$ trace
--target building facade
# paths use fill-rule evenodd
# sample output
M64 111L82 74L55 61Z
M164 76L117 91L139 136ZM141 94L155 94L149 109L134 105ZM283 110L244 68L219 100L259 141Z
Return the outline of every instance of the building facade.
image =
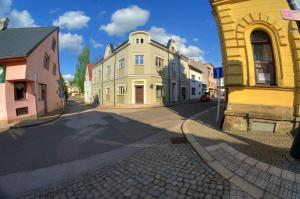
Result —
M238 0L211 0L214 15L218 26L222 49L222 53L224 70L224 81L227 95L225 117L223 128L228 131L245 131L252 130L256 131L287 132L293 129L299 121L300 104L300 98L298 84L300 77L300 36L296 22L284 20L280 11L282 9L290 9L289 5L287 0Z
M84 85L84 97L85 103L89 104L93 103L92 92L92 74L93 64L88 64L86 67L86 71Z
M118 106L127 105L162 105L171 103L188 101L189 95L189 75L188 58L178 53L178 46L174 40L170 40L166 46L152 40L149 33L142 31L136 31L129 34L129 40L114 49L110 43L107 47L104 56L100 62L95 64L93 68L92 83L93 98L99 100L100 105L114 105Z
M197 65L202 64L200 63L198 64L189 64L190 72L190 77L189 75L190 83L190 100L199 100L200 98L205 92L202 87L202 82L203 80L201 68Z
M208 63L204 63L190 59L189 62L190 69L193 70L201 71L202 92L202 94L208 93L210 96L215 95L216 89L216 85L215 81L213 77L213 70L214 66L212 64Z
M64 106L64 99L63 90L61 86L58 53L58 27L45 27L23 28L16 28L8 29L2 24L0 31L0 80L0 122L3 123L18 121L18 120L33 119L40 115L46 114L57 110Z

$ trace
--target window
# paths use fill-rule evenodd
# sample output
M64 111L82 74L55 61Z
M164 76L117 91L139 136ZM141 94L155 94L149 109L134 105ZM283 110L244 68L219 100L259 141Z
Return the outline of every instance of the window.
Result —
M136 40L136 44L139 44L139 39L137 38Z
M183 65L180 65L180 71L183 75L185 73L185 69Z
M160 68L161 67L164 65L164 59L157 57L156 58L156 67Z
M144 43L144 39L142 37L140 41L141 41L141 45L142 44Z
M118 69L123 69L125 66L125 58L121 58L123 59L120 59L118 65Z
M120 95L124 95L125 93L125 86L124 85L120 85L119 87L118 85L118 94Z
M53 75L56 75L57 67L57 66L54 62L53 64Z
M172 64L172 71L175 72L176 72L176 66L174 62Z
M156 97L159 98L164 97L164 91L163 86L161 86L157 85L156 88Z
M143 65L144 63L144 55L135 55L135 64L138 65Z
M192 95L196 95L196 88L192 87Z
M106 70L106 74L110 74L111 72L111 66L109 66L111 65L107 66Z
M29 112L28 111L28 107L24 107L20 108L17 108L16 110L16 114L17 116L24 115L28 114Z
M51 47L53 51L54 53L56 49L56 41L54 37L52 41L52 46Z
M171 47L171 51L174 52L175 50L175 48L173 47Z
M44 84L39 84L39 101L44 101L46 96L46 85Z
M14 85L15 96L15 100L25 100L26 98L26 82L15 82Z
M265 33L266 32L259 30L257 30L251 33L251 41L253 52L255 70L256 78L256 83L259 84L272 85L276 85L275 68L273 56L272 44L269 35Z
M108 87L106 87L105 91L106 95L110 95L110 88Z
M46 53L45 52L44 59L44 68L48 70L49 70L50 58L48 54Z
M195 82L195 75L192 75L192 82Z

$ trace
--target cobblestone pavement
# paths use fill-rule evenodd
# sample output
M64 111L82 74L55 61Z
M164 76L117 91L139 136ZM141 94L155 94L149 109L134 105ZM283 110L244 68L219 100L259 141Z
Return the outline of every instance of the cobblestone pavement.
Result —
M241 177L251 183L266 191L275 195L281 198L288 198L295 199L300 198L300 175L296 174L292 172L275 167L252 158L244 154L239 152L225 143L221 143L223 144L213 145L205 148L210 152L211 155L228 169L235 174Z
M300 174L300 162L290 157L289 153L293 140L291 136L287 134L273 134L266 132L232 132L224 133L209 127L212 126L217 129L215 122L216 108L203 114L198 117L193 121L189 122L188 129L195 134L197 139L206 145L216 144L221 142L225 142L232 146L236 149L254 158L265 162L281 168L296 172ZM203 125L199 122L202 122L211 126L207 126Z
M169 137L180 136L180 134L165 134L156 141L137 153L124 160L120 161L115 164L107 166L83 176L60 185L43 189L36 190L21 197L22 198L116 198L250 198L249 196L223 178L202 161L193 150L189 144L171 144Z

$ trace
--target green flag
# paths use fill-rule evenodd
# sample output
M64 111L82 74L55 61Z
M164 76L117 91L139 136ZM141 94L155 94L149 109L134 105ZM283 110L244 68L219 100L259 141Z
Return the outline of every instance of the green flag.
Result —
M6 68L5 65L1 65L3 66L0 66L0 83L5 83L6 72Z

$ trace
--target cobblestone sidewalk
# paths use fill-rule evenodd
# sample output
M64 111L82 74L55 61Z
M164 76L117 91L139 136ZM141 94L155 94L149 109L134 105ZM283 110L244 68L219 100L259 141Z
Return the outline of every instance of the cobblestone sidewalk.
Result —
M233 185L222 177L201 160L189 144L171 144L169 138L176 134L167 134L160 138L141 151L130 157L115 164L107 166L96 171L60 185L56 185L45 189L36 190L21 197L22 198L121 198L215 198L251 198L249 195L243 192L237 187Z
M257 198L271 196L271 198L300 198L300 175L290 170L282 169L251 157L253 153L249 152L246 154L240 152L240 148L235 146L242 146L246 149L249 144L247 139L239 139L239 136L231 136L226 133L221 132L204 124L195 117L195 118L186 121L183 127L185 133L188 139L200 156L220 174L231 182L236 182L235 185L248 193L259 196ZM236 187L231 187L231 193L235 188ZM249 146L247 150L251 150Z

